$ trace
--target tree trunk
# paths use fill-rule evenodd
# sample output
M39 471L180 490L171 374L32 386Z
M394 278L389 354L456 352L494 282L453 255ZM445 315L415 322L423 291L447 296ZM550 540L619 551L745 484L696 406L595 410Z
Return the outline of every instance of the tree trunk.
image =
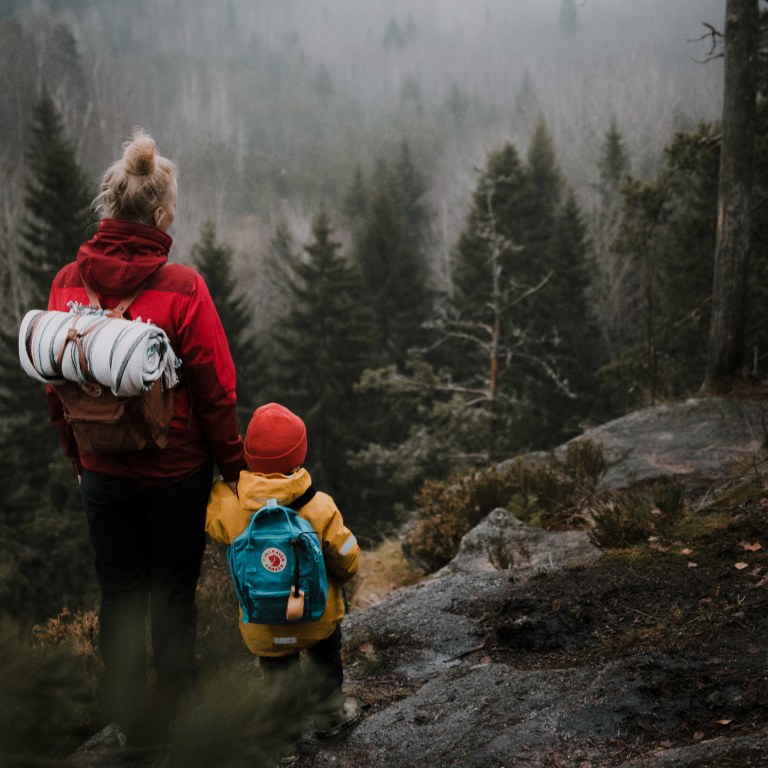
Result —
M728 391L743 361L745 313L746 261L749 244L751 184L755 118L758 16L758 0L726 0L725 39L725 65L717 223L712 300L712 312L705 389L719 391Z

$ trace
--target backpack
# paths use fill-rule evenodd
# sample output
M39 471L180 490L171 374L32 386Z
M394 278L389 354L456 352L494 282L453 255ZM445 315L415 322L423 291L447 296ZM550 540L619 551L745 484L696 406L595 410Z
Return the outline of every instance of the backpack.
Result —
M282 625L297 622L315 622L324 615L328 591L327 575L321 546L318 535L309 522L297 513L316 493L312 486L304 494L287 506L279 505L275 499L269 499L265 505L254 513L247 527L228 547L227 556L232 580L242 612L242 622L271 625Z
M82 312L99 318L80 333L75 327L76 318L83 316L73 309L71 325L64 341L56 356L50 355L51 374L58 379L49 382L63 404L65 418L73 432L80 450L101 454L116 454L140 450L152 446L164 448L167 443L167 434L173 413L173 389L160 377L139 394L124 396L115 395L109 387L98 382L89 366L88 344L92 345L104 326L115 319L125 322L123 315L142 290L142 286L111 310L103 311L95 293L83 279L83 283L90 302L90 308L77 308ZM52 313L31 311L23 322L20 337L20 350L27 372L42 381L47 379L36 374L30 352L38 325L43 326ZM60 376L65 355L76 362L78 381L64 380ZM157 334L168 342L162 329L152 327Z
M108 388L95 384L87 389L73 381L51 386L62 401L66 421L72 430L80 450L100 454L118 454L140 450L150 446L165 447L167 443L167 433L173 413L173 391L164 387L159 379L146 391L137 396L121 397L114 395Z

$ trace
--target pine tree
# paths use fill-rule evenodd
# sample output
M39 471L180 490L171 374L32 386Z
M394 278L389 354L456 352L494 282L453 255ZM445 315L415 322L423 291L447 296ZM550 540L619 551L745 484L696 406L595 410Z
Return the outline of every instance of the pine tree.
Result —
M371 320L356 272L340 254L340 243L333 239L333 229L328 215L322 209L312 221L312 240L304 246L302 255L289 253L290 245L284 226L277 243L281 251L279 268L272 273L280 275L281 285L276 289L284 312L277 312L269 332L272 358L269 362L266 397L278 401L295 410L306 421L309 437L308 464L317 483L338 498L340 504L350 499L350 490L355 484L349 480L348 453L359 448L367 438L361 398L355 393L355 384L372 361Z
M47 90L43 89L33 116L28 143L24 154L27 171L24 195L24 213L21 224L18 248L19 254L19 266L23 279L18 288L19 294L25 297L30 306L46 306L52 278L62 266L74 258L80 245L87 237L89 224L91 223L90 206L93 195L82 170L77 161L71 141L66 137L60 115Z
M620 183L630 170L630 165L625 146L623 136L620 131L615 117L612 117L608 129L605 134L602 150L602 155L598 165L600 173L600 191L603 196L614 196L618 191Z
M43 90L30 130L30 139L25 154L27 166L23 213L15 262L19 280L12 285L20 304L28 309L46 307L52 278L62 266L75 258L79 246L85 238L90 220L90 193L71 145L66 137L57 111L47 91ZM19 367L16 327L13 332L4 334L2 349L3 364L0 376L0 409L5 427L0 442L3 458L36 488L44 482L48 459L56 448L56 436L47 419L43 385L32 384Z
M14 611L39 620L57 611L65 602L75 608L87 600L92 583L86 530L74 475L58 444L57 436L48 419L44 386L30 380L20 369L18 358L17 323L12 332L3 335L0 381L0 460L3 466L0 494L4 500L0 522L0 545L6 553L9 565L0 582L3 604ZM14 276L13 289L22 308L46 308L52 278L61 266L75 258L79 245L87 236L91 195L56 108L47 91L43 91L34 113L25 155L27 169L23 217L13 258Z
M535 299L545 306L546 321L541 325L537 355L542 360L551 361L551 375L537 377L532 402L542 404L536 410L540 420L530 428L538 430L542 440L549 445L559 444L578 433L583 420L600 414L595 373L604 360L600 335L588 303L588 292L592 268L590 247L583 215L573 193L569 191L555 216L549 250L550 279Z
M624 261L614 248L620 225L622 200L620 191L621 183L630 174L630 165L623 139L616 120L612 118L604 137L601 156L598 163L599 180L595 186L596 194L590 217L590 229L596 264L596 273L593 282L593 293L597 316L602 335L609 350L616 351L624 331L626 318L620 307L621 296L626 292L630 278L626 271Z
M627 176L622 185L621 222L614 248L622 264L623 290L617 297L615 310L622 320L618 354L613 350L613 360L602 373L618 404L628 408L655 401L661 397L680 397L698 387L704 374L706 333L711 305L712 257L715 240L718 150L715 128L701 126L691 133L677 135L665 150L665 168L655 177L642 182Z
M557 209L560 202L562 179L557 163L554 144L545 120L542 115L533 131L526 159L528 172L532 188L530 205L535 208L531 211L527 238L530 250L546 249L546 244L551 235Z
M532 140L526 166L510 143L491 155L474 194L471 212L457 247L453 312L448 329L457 362L450 366L455 380L486 393L486 406L492 411L490 444L492 453L526 446L547 447L564 434L571 433L574 421L581 415L572 405L576 395L571 384L583 365L591 372L582 335L587 325L585 285L588 247L583 222L574 198L569 194L561 206L562 182L552 143L544 122L540 121Z
M355 236L355 252L367 301L373 312L381 363L393 362L402 366L407 356L408 349L423 342L423 322L432 314L426 258L426 234L428 230L428 217L423 205L424 182L412 162L408 145L403 143L399 161L394 169L379 161L374 175L375 183L365 196L366 204L364 216Z
M215 225L210 220L202 226L199 240L192 246L191 260L206 282L224 328L237 373L237 392L239 409L244 413L241 421L245 420L252 409L257 382L256 375L259 365L257 357L258 347L254 342L254 335L252 330L253 308L244 294L239 290L237 278L233 270L234 250L230 245L217 241Z
M705 383L710 390L726 391L731 387L744 363L746 319L745 311L747 259L750 244L754 145L756 136L757 55L759 46L759 6L757 0L726 0L726 19L724 55L725 66L719 180L719 194L712 294L712 309Z

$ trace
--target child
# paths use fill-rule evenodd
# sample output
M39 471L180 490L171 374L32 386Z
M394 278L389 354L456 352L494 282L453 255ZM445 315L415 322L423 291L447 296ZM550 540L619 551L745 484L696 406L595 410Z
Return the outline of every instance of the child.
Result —
M320 674L320 688L317 692L325 714L315 719L317 736L331 736L357 720L360 714L358 701L342 694L341 622L346 611L342 587L358 570L359 547L353 534L345 527L341 514L330 496L318 491L297 513L309 522L317 533L323 550L328 578L328 599L323 617L315 622L268 625L239 622L241 634L249 650L259 657L262 668L268 671L284 669L299 661L299 652L304 649ZM244 448L248 471L242 471L237 486L237 496L222 480L214 483L207 509L206 530L213 539L229 544L247 527L254 513L270 499L287 506L307 492L311 485L310 474L302 466L307 448L306 430L303 420L283 406L274 402L256 409L248 426Z

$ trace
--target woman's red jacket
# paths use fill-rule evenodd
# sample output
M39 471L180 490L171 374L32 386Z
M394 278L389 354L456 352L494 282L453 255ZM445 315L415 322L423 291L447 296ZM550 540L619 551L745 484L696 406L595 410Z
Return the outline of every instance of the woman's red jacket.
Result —
M83 279L95 290L103 308L111 308L141 285L146 284L126 314L126 318L139 318L163 328L181 362L180 383L174 392L174 413L166 447L115 455L102 455L79 451L73 436L65 421L61 402L52 389L47 388L51 419L58 430L67 455L71 457L78 473L84 468L146 484L155 484L192 474L214 460L225 480L235 481L244 467L243 448L236 417L235 370L224 331L207 287L199 273L187 266L167 263L172 239L156 227L103 218L95 236L80 247L76 261L63 267L53 280L48 309L67 311L69 301L88 305Z

